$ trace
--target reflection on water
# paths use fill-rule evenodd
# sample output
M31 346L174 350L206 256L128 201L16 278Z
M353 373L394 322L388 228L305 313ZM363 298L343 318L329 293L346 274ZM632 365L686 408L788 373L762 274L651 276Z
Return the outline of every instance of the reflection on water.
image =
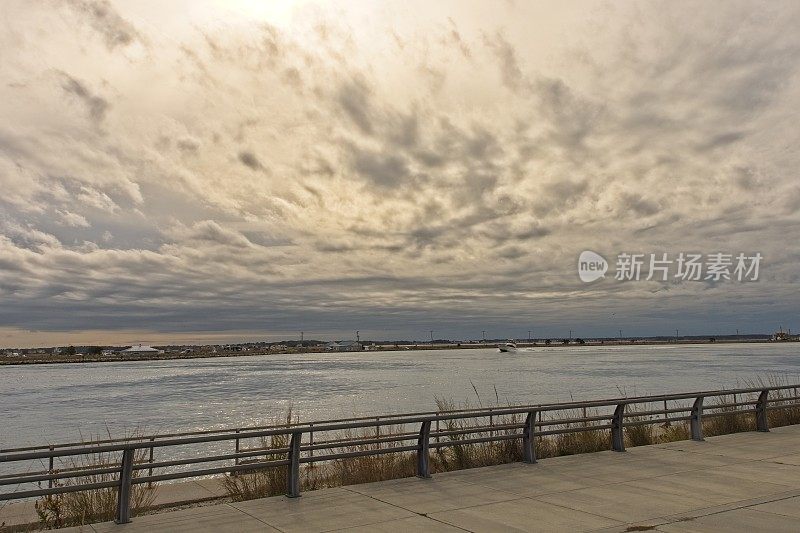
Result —
M291 408L305 420L435 409L435 397L478 403L473 383L484 404L495 402L495 386L501 403L533 403L614 397L621 393L638 395L734 387L754 378L780 374L793 382L799 382L800 363L795 344L716 345L688 346L552 347L513 355L500 353L495 349L283 355L173 361L19 366L0 368L0 448L58 442L105 434L108 428L115 436L134 430L150 433L268 424Z

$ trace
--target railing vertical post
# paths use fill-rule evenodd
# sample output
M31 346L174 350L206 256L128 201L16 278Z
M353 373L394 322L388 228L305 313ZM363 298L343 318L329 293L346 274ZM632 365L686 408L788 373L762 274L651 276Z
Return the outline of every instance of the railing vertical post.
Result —
M54 472L54 458L52 455L49 459L49 465L48 474L53 476ZM48 487L52 489L54 481L55 480L52 479L48 480ZM52 451L54 450L54 446L50 446L49 448L51 452Z
M301 450L300 449L302 436L302 432L299 431L291 433L290 443L288 460L289 459L287 482L287 491L286 496L292 498L300 497L300 474L299 463Z
M309 430L310 428L309 435L310 446L309 453L310 457L313 458L314 454L314 450L313 447L314 443L314 439L313 422L309 423ZM313 468L314 464L313 460L309 464L309 466Z
M379 425L380 420L380 416L375 418L376 424L376 438L378 441L381 437L380 424ZM382 447L380 442L377 443L377 448L381 450Z
M703 434L702 420L703 404L704 399L702 396L696 398L691 411L690 423L692 440L699 441L704 441Z
M154 461L154 447L151 445L149 449L149 464L152 465ZM153 474L153 468L151 465L148 470L148 476L152 476ZM155 437L151 437L149 442L153 443L155 441ZM151 481L148 482L148 487L152 487L152 485L153 485Z
M769 432L769 426L767 404L769 390L765 389L760 392L756 406L756 413L757 431L765 432Z
M535 435L536 411L532 411L527 414L525 422L525 426L523 432L523 463L533 464L537 462L536 458L535 439Z
M670 427L670 423L668 409L668 405L667 400L664 400L663 404L664 404L665 427Z
M234 441L235 447L235 451L236 457L234 457L234 466L239 466L240 460L238 455L240 451L240 440L237 436ZM232 478L238 476L239 472L234 470L231 474ZM234 433L238 435L240 433L240 429L236 429Z
M131 504L133 472L133 468L135 449L131 448L125 448L123 452L119 482L116 514L115 523L120 524L130 523L131 514Z
M490 407L489 424L490 428L493 428L493 415L492 410ZM493 437L494 435L494 430L492 429L490 429L490 437Z
M440 422L438 418L437 418L436 422L435 431L436 431L435 442L438 444L440 441L440 437L438 434L440 430ZM437 417L439 414L439 412L437 412Z
M419 434L417 453L417 477L424 478L430 478L429 452L431 421L427 420L422 422Z
M612 435L612 450L619 452L625 452L624 435L624 412L626 405L625 403L616 405L612 420L611 437Z

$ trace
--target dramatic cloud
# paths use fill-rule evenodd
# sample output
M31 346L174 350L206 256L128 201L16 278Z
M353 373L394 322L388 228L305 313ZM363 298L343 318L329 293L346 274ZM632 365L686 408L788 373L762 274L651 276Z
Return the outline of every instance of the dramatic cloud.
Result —
M800 252L790 241L800 225L799 135L793 111L800 105L800 6L795 2L750 3L614 2L596 4L462 3L355 2L343 4L184 0L158 4L118 0L59 0L37 3L9 0L0 7L3 19L16 21L0 30L0 267L0 345L37 344L37 336L95 331L87 342L110 342L127 330L158 339L285 336L301 329L320 338L351 336L424 338L432 327L443 337L518 336L533 326L540 336L562 336L570 329L582 336L682 332L704 334L796 327ZM579 281L577 255L589 248L613 260L618 253L761 252L764 258L758 283Z
M79 81L67 75L64 75L65 80L62 86L65 91L77 97L86 107L91 119L97 122L102 121L104 117L109 104L105 99L93 94Z
M86 218L84 216L64 210L56 210L60 223L63 225L71 227L89 227L90 225Z
M116 11L108 0L66 0L67 4L75 10L78 15L102 36L107 47L112 50L117 47L123 47L130 44L140 38L138 31Z

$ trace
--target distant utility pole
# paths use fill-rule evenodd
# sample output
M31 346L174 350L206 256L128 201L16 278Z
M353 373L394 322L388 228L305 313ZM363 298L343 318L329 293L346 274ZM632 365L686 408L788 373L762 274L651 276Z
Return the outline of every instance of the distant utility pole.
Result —
M304 340L304 333L303 331L299 332L301 333L301 344Z
M573 334L572 330L569 330L569 339L572 340L572 332Z
M486 331L484 330L482 330L482 334L483 342L486 342Z
M359 333L361 333L357 330L356 332L357 342L360 342L360 337Z
M528 341L530 344L532 336L531 333L532 330L528 330Z
M622 338L622 331L620 328L619 333L619 337L621 341Z
M431 343L432 345L434 341L433 336L433 330L430 330L430 335Z
M678 343L679 331L680 330L676 329L676 343Z

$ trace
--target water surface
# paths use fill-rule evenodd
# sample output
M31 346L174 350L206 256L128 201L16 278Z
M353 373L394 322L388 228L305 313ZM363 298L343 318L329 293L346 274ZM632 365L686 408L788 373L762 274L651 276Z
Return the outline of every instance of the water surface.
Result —
M491 349L276 355L212 359L14 366L0 367L0 448L57 442L105 434L106 430L118 436L135 429L149 433L269 424L291 407L304 420L310 420L435 409L436 397L479 404L495 403L495 388L501 403L533 403L614 397L737 387L750 380L780 374L793 383L800 381L800 358L795 344L723 344L715 345L571 347L540 348L511 356Z

